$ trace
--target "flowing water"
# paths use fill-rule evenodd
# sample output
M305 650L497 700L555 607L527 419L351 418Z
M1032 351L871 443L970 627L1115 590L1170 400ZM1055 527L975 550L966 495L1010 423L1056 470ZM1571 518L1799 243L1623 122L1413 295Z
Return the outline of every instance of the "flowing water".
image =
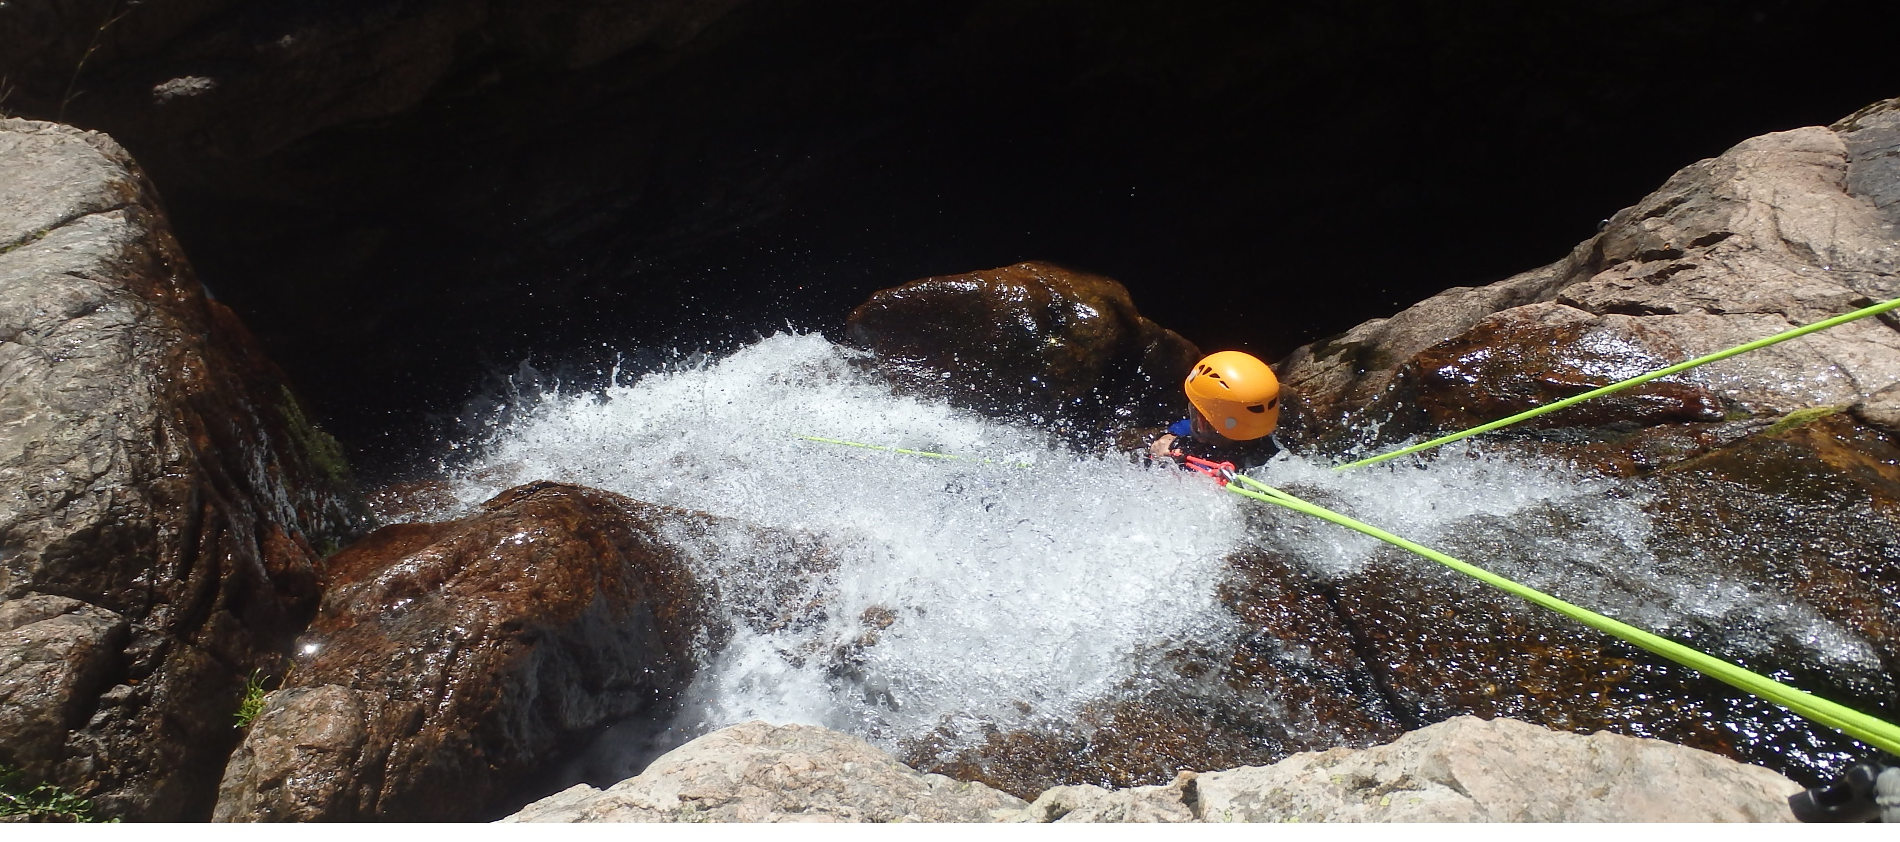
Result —
M1231 648L1237 622L1217 598L1225 555L1260 545L1297 558L1311 576L1334 580L1355 575L1379 549L1372 540L1289 512L1247 515L1257 504L1224 492L1204 478L1110 454L1079 454L1035 429L894 395L848 351L814 335L778 335L732 354L580 396L544 395L536 408L503 426L461 474L458 497L469 506L521 481L551 479L611 490L631 497L814 535L829 550L822 565L788 563L747 530L680 530L677 541L719 592L734 633L699 672L677 738L750 719L817 724L865 737L889 750L928 734L967 746L989 731L1073 717L1086 704L1156 679L1153 653L1175 647ZM1559 467L1497 459L1459 445L1424 469L1383 467L1343 473L1288 455L1262 470L1269 481L1388 529L1657 632L1716 627L1746 646L1790 640L1843 664L1878 662L1866 644L1798 605L1720 577L1691 558L1656 558L1646 488L1579 476ZM813 441L815 436L961 456L948 460ZM796 622L761 622L787 613L787 606L824 606Z

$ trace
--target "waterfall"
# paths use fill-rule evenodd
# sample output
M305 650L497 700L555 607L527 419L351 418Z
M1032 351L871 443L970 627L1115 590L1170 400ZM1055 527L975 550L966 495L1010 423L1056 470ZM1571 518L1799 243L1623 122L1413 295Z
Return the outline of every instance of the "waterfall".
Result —
M820 563L760 542L758 529L678 529L673 541L717 591L733 635L707 657L684 708L681 737L750 719L821 725L864 737L890 750L922 736L972 746L990 731L1070 719L1086 704L1162 679L1157 652L1186 646L1229 651L1240 630L1217 596L1226 555L1252 546L1283 553L1320 578L1353 577L1381 550L1368 538L1227 494L1203 477L1110 454L1078 454L1031 425L980 417L942 404L893 395L857 353L814 335L780 334L731 353L578 396L549 392L533 410L508 422L459 475L457 496L466 507L514 484L546 478L810 536L824 549ZM1795 639L1827 660L1862 666L1879 661L1866 643L1782 596L1722 578L1705 559L1658 556L1652 548L1651 490L1639 482L1579 476L1566 466L1490 457L1480 444L1460 443L1423 468L1398 464L1347 472L1287 454L1262 470L1269 481L1532 585L1661 633L1714 629L1749 647ZM808 435L963 456L937 459L815 442Z

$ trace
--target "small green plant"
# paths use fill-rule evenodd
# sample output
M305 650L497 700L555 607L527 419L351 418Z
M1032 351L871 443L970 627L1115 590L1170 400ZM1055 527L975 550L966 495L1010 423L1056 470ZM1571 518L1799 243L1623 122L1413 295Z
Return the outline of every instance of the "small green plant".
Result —
M91 822L100 821L94 813L91 803L87 799L59 787L47 783L29 784L23 773L8 767L0 766L0 817L20 817L40 821Z
M235 717L235 727L239 729L248 728L263 711L266 681L261 672L255 670L247 680Z

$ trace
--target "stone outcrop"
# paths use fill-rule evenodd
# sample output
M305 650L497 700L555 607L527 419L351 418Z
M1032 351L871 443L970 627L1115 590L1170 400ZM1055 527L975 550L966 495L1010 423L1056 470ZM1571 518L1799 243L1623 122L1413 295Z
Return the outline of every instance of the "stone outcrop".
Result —
M317 604L316 559L361 528L361 508L337 445L307 421L284 381L228 309L206 297L171 232L155 194L127 153L107 137L46 123L0 119L0 372L0 619L0 763L90 797L103 815L156 820L207 816L225 756L238 739L231 722L247 675L270 671Z
M1900 295L1900 212L1893 201L1894 158L1900 149L1900 100L1889 100L1829 127L1809 127L1749 139L1717 157L1684 168L1642 201L1613 215L1602 230L1561 261L1485 287L1452 289L1402 311L1293 352L1280 366L1283 380L1297 389L1308 411L1307 436L1337 443L1361 432L1385 443L1416 434L1459 429L1688 358L1706 354ZM1867 319L1640 387L1618 407L1636 414L1615 417L1641 425L1732 415L1771 417L1814 406L1855 404L1873 398L1900 378L1900 335L1884 323ZM1613 413L1546 418L1546 425L1601 426ZM1390 418L1375 431L1353 428L1373 417Z
M985 786L917 772L860 739L813 726L777 726L754 721L710 733L656 759L642 774L601 790L581 784L537 802L506 818L514 822L758 822L781 821L887 822L973 822L1007 820L1022 812L1025 802Z
M1286 436L1311 453L1378 452L1406 439L1461 430L1645 372L1900 296L1900 213L1893 200L1900 135L1900 100L1889 100L1829 127L1811 127L1757 137L1682 170L1559 262L1485 287L1450 290L1396 314L1296 351L1278 368L1303 403ZM1585 605L1606 597L1642 603L1656 573L1744 585L1713 602L1756 601L1762 587L1792 596L1764 603L1756 623L1738 625L1707 605L1649 617L1669 634L1858 709L1892 718L1900 648L1900 583L1890 536L1900 529L1900 472L1892 407L1900 382L1900 334L1891 315L1857 321L1598 399L1474 441L1491 454L1564 463L1650 487L1653 530L1633 549L1654 554L1659 570L1598 569ZM1865 751L1840 736L1617 642L1589 633L1442 570L1419 571L1396 550L1334 584L1337 604L1401 721L1424 723L1463 713L1520 717L1554 727L1644 734L1731 754L1812 781L1828 772L1827 753L1854 756ZM1557 507L1543 507L1515 519L1471 518L1441 548L1512 576L1540 575L1539 535L1563 535L1587 557L1591 542L1615 541ZM1824 643L1801 628L1832 630L1845 637ZM1645 700L1675 699L1667 716Z
M386 526L331 559L326 566L323 604L303 638L286 687L273 693L225 773L215 817L226 821L449 820L484 818L574 780L564 767L612 725L653 728L663 724L695 671L694 648L708 637L701 586L661 533L662 522L693 516L590 489L541 482L504 492L462 521Z
M1024 263L961 275L927 278L877 293L851 313L846 326L849 340L876 353L879 365L906 391L992 415L1022 418L1059 427L1082 439L1123 427L1169 423L1184 412L1178 384L1200 353L1192 342L1140 315L1123 285L1111 279L1042 263Z
M1092 786L1055 786L1028 804L986 787L918 773L856 738L808 726L771 726L757 721L716 731L663 756L642 774L603 790L580 785L530 805L506 820L521 822L707 821L1360 822L1757 822L1792 821L1786 798L1801 787L1770 771L1668 743L1600 733L1587 735L1554 732L1520 722L1460 717L1410 733L1385 746L1297 754L1273 765L1203 773L1183 772L1166 785L1115 790Z

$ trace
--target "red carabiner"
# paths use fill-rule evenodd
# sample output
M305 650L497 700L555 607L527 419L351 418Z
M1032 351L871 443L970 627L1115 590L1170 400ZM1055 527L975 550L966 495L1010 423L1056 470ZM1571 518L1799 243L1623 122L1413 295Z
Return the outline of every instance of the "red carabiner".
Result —
M1225 486L1236 474L1236 466L1231 462L1221 462L1217 463L1210 460L1184 454L1178 450L1170 452L1170 456L1181 460L1190 469L1216 480L1221 486Z

